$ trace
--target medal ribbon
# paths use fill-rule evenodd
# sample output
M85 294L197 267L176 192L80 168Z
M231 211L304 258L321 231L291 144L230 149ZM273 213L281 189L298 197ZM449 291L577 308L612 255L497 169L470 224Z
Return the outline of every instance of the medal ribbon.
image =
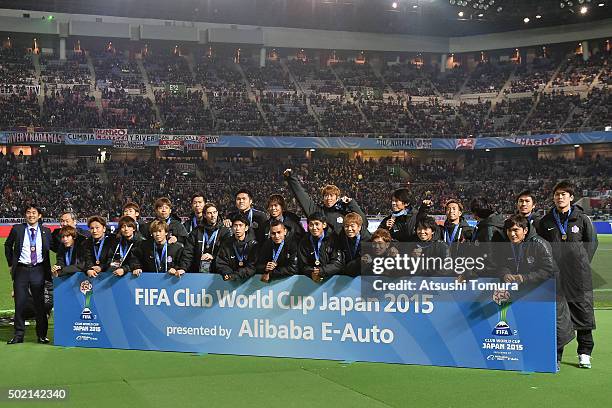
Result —
M554 208L553 211L553 217L558 228L561 233L561 235L567 237L567 230L570 216L572 212L572 211L571 207L570 209L565 220L563 224L561 223L559 214L556 208Z
M160 257L156 247L156 243L154 241L153 245L153 249L154 255L155 260L156 272L159 272L161 264L162 259L164 259L165 265L164 273L165 271L166 273L168 269L167 252L168 245L167 241L166 241L163 246L161 253L161 259Z
M244 262L244 261L246 258L246 250L248 246L248 245L246 242L243 246L240 252L241 253L239 253L235 243L234 242L233 247L234 251L236 256L239 261L240 262Z
M96 261L97 264L99 264L104 243L106 236L105 236L97 243L99 244L94 244L94 254ZM98 245L98 249L96 251L96 245Z
M284 246L284 241L285 243L284 239L279 246L277 251L275 252L273 247L272 252L272 261L275 263L277 263L277 261Z
M320 262L320 250L323 240L325 236L325 233L323 232L316 245L315 244L312 235L309 236L312 245L314 250L315 260Z

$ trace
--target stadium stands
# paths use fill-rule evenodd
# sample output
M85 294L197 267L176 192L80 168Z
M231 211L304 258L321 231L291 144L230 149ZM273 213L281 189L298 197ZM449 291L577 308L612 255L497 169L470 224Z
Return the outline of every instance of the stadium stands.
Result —
M45 126L53 129L86 130L97 127L120 127L146 132L182 132L320 135L385 135L391 137L415 137L502 136L528 132L532 134L600 130L609 124L608 87L612 81L610 51L600 51L587 60L568 50L566 58L541 56L519 63L515 60L473 63L471 68L458 62L444 72L419 60L378 64L350 60L326 64L313 60L274 58L261 68L258 60L245 56L238 65L231 56L208 57L194 53L183 55L177 50L140 55L109 48L68 53L66 60L60 61L56 55L31 55L23 49L4 48L0 53L0 84L7 88L0 95L0 106L8 113L0 119L0 125L5 129L28 126ZM36 99L36 85L43 97Z
M61 211L70 208L82 215L99 213L117 218L125 201L137 201L143 208L143 215L151 214L153 200L160 196L172 197L177 215L186 216L190 213L190 196L195 191L204 191L208 201L216 202L224 212L233 208L234 193L238 186L251 189L255 195L255 202L261 209L270 194L280 192L289 200L290 196L281 174L289 166L294 167L310 193L316 199L321 184L334 183L348 196L356 198L367 214L388 214L390 206L390 192L401 186L409 186L414 203L428 195L428 191L434 191L435 211L442 212L443 203L454 196L466 202L477 194L495 198L500 211L511 212L515 194L529 187L536 195L539 208L548 208L550 187L561 178L571 178L577 182L579 196L585 191L603 191L612 189L608 175L612 172L612 164L603 158L579 160L548 159L496 162L479 158L464 164L452 161L435 160L427 163L411 160L397 160L389 158L378 160L351 160L339 157L322 157L310 161L295 159L285 163L281 160L230 158L190 163L198 168L196 175L184 175L175 160L122 161L114 160L98 166L87 160L68 161L57 156L38 155L33 157L0 156L0 190L3 196L0 211L5 217L19 217L25 200L34 200L42 205L48 217L57 217ZM509 183L508 174L516 175ZM292 210L297 210L296 203L291 203Z

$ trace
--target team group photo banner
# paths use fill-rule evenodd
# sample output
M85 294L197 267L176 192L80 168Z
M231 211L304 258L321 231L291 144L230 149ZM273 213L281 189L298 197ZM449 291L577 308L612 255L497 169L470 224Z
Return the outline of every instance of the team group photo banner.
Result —
M470 280L460 284L453 278L417 278L396 279L376 276L359 277L335 276L319 284L304 276L294 276L266 284L257 275L243 282L226 282L217 274L187 274L179 278L167 274L145 273L138 277L130 275L119 278L108 272L89 279L83 272L54 279L55 345L67 346L303 358L463 367L555 373L556 367L555 281L548 280L534 286L501 292L495 289L498 280L488 279ZM371 295L372 288L386 290Z

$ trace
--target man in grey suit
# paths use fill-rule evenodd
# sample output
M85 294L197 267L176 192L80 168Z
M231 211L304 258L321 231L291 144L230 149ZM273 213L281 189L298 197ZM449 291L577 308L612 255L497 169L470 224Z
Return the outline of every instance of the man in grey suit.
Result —
M38 342L43 344L50 343L47 337L48 321L45 308L44 289L45 281L51 281L50 260L49 255L51 236L51 230L41 225L42 213L36 205L30 204L25 207L25 223L13 225L5 244L5 253L13 282L15 309L15 335L7 344L23 343L25 328L25 312L30 292L32 295L36 317L36 327Z

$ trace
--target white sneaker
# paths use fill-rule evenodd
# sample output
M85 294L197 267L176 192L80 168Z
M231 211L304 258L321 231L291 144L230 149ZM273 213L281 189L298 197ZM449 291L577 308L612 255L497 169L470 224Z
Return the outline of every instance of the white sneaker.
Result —
M582 368L590 369L592 368L591 363L591 356L586 354L581 354L578 356L579 362L579 367Z

